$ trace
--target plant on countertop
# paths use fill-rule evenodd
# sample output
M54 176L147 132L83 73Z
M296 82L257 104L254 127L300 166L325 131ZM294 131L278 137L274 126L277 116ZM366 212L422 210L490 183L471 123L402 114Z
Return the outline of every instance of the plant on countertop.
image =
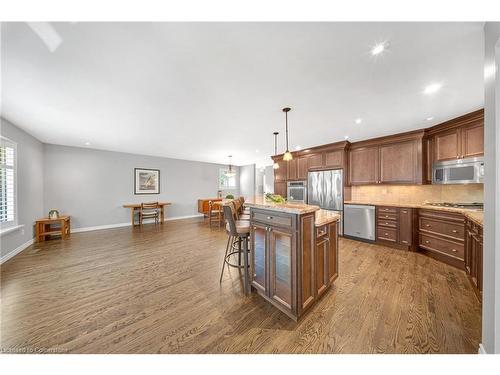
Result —
M266 201L271 201L275 203L285 203L285 199L280 195L270 194L272 193L267 193L265 197L266 197Z
M227 194L225 198L228 199L234 199L234 196L231 194Z

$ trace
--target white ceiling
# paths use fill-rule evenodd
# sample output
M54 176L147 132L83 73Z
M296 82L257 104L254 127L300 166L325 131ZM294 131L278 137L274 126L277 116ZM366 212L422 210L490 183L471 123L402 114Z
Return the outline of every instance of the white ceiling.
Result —
M212 162L227 163L227 155L232 154L235 164L270 162L268 156L273 153L273 131L280 131L279 153L284 150L284 106L292 107L289 117L291 149L298 145L305 147L343 140L347 134L352 141L425 127L483 107L483 23L52 23L63 41L53 53L26 23L3 23L2 28L2 116L44 142L83 147L87 141L93 148ZM374 44L386 40L390 46L381 56L371 56L370 50ZM423 94L424 87L433 82L443 83L442 90L431 96ZM353 123L356 118L364 119L360 125Z

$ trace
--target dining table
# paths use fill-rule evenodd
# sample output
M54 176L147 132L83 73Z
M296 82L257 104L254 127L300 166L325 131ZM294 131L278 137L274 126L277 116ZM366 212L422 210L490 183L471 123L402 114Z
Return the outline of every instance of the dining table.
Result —
M130 204L124 204L123 207L126 208L130 209L131 213L131 223L133 227L135 224L135 212L140 210L141 208L141 203L134 203ZM165 207L171 205L171 203L169 202L160 202L159 201L158 206L160 210L160 222L162 225L165 219Z

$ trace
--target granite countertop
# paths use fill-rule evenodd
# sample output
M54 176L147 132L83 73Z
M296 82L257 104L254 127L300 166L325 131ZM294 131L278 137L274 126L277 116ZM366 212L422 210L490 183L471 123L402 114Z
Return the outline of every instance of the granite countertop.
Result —
M335 221L338 221L341 217L339 213L327 210L321 209L320 209L315 212L315 225L316 227L325 225Z
M353 201L344 201L344 204L358 204L378 206L391 206L398 207L415 208L428 209L442 211L454 212L461 213L468 218L473 221L480 225L483 225L483 220L484 214L483 210L473 209L468 209L451 207L447 207L433 206L423 203L419 204L411 203L380 202L375 202Z
M296 214L305 214L317 211L320 209L318 206L298 203L277 203L269 201L266 201L265 196L256 196L252 198L245 200L244 206L277 211Z

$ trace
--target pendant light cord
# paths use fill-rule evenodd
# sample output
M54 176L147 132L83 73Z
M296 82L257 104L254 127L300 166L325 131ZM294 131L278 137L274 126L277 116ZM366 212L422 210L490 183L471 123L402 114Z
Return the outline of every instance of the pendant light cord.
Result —
M288 112L285 112L286 120L286 151L289 151L288 140L288 118L287 116Z

